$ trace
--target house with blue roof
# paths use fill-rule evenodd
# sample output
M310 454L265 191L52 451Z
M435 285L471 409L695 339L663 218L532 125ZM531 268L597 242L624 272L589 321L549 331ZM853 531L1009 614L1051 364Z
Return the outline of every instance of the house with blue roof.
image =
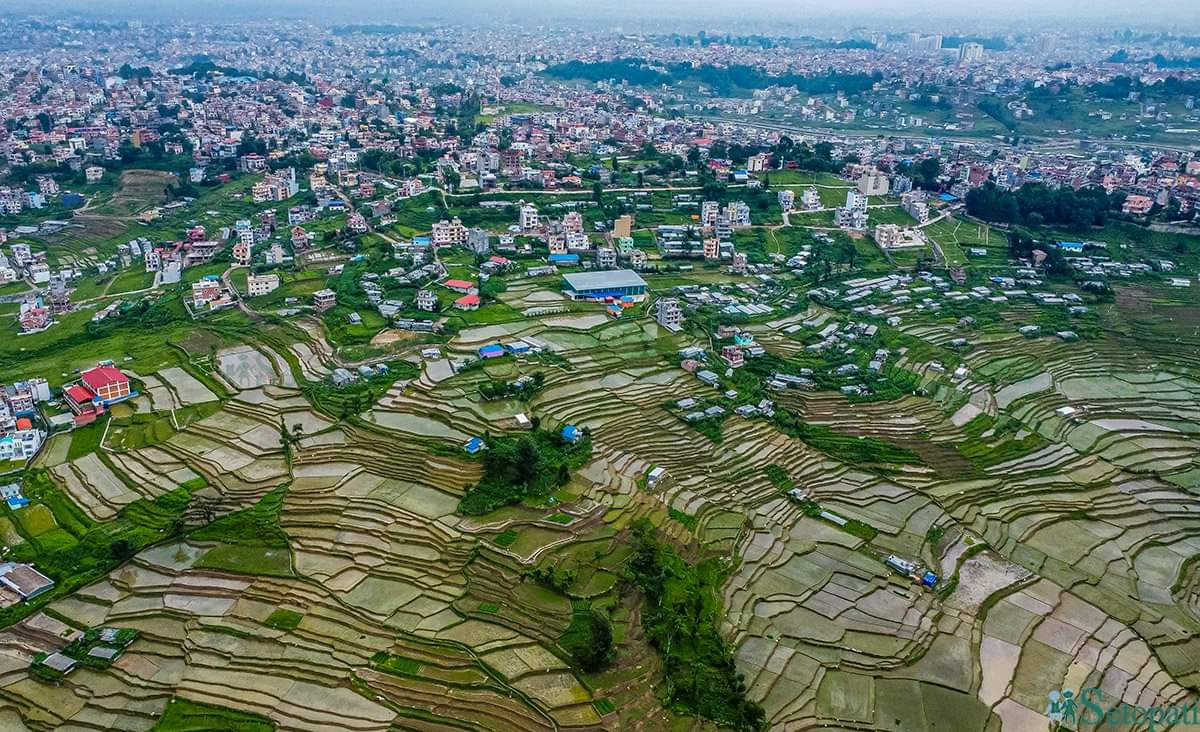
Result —
M1058 248L1064 251L1075 252L1083 252L1085 243L1076 241L1059 241L1057 244Z
M567 425L561 428L561 437L566 441L573 444L583 437L582 432L578 427L572 425Z
M504 347L498 344L489 344L479 348L478 353L480 357L485 359L501 357L506 353Z
M488 447L481 437L476 436L468 440L463 449L469 454L475 455Z
M30 501L24 497L19 483L11 483L0 487L0 499L4 500L12 511L29 505Z

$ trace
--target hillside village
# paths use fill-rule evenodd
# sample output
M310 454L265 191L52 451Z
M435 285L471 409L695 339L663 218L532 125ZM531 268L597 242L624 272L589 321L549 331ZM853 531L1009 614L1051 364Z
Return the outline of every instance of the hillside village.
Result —
M70 20L0 19L15 40L0 62L0 414L0 729L525 729L1048 729L1048 691L1102 689L1113 706L1193 704L1200 630L1193 493L1200 484L1200 153L1195 143L1197 72L1182 36L1061 29L991 36L851 29L832 37L480 28L249 21L243 25Z

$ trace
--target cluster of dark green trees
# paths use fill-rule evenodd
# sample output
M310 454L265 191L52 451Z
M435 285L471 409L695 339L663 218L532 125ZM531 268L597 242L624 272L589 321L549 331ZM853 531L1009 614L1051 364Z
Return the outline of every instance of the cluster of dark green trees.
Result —
M528 399L544 385L545 374L539 371L531 375L530 379L522 381L491 380L480 384L479 390L484 399L492 400L513 397L521 399Z
M497 436L486 436L485 441L489 447L482 455L483 475L479 482L465 493L458 507L459 512L466 515L481 515L528 498L542 498L569 482L571 473L591 457L591 443L587 436L573 444L566 442L558 432L549 432L537 428L519 437Z
M560 644L571 656L576 666L589 674L602 670L613 656L614 649L611 623L607 615L597 609L587 608L574 611L572 618L572 622L560 640Z
M589 62L574 60L548 67L543 73L556 78L597 81L615 79L637 85L653 86L686 83L698 83L713 87L719 93L726 93L735 89L746 90L762 89L772 86L790 86L806 93L827 93L838 91L854 94L868 90L884 77L878 71L872 74L831 72L810 76L797 74L771 75L756 67L738 64L722 67L707 64L695 67L688 63L673 63L655 67L642 58L625 58L607 61Z
M771 149L773 160L776 164L785 165L789 163L795 163L798 168L802 170L815 172L838 172L844 167L846 160L834 160L832 156L833 146L827 142L819 142L811 146L804 142L797 144L789 137L785 135Z
M990 181L969 191L966 197L966 209L971 216L991 222L1039 227L1045 225L1057 225L1081 228L1104 225L1111 210L1119 209L1123 199L1119 196L1110 196L1102 188L1088 187L1077 190L1070 188L1052 188L1042 183L1029 183L1014 191L1005 191Z
M1016 259L1034 259L1034 250L1042 251L1047 255L1042 265L1048 274L1059 276L1065 276L1071 273L1071 268L1059 248L1040 243L1027 235L1012 231L1007 237L1010 256Z
M663 664L663 692L665 705L683 713L697 715L737 730L758 730L764 725L764 709L746 698L746 687L742 675L737 672L732 649L719 631L722 614L720 591L726 573L720 558L712 558L691 566L681 558L673 547L658 540L651 524L643 518L633 528L634 552L627 566L628 577L646 597L641 619L649 642L660 653Z

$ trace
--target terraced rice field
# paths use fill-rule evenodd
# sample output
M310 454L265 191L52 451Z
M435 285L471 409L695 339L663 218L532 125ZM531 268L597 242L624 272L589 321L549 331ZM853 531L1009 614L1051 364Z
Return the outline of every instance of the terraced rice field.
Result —
M927 351L908 350L901 359L929 388L886 401L855 400L833 391L769 392L778 405L840 440L872 439L913 452L918 459L902 465L871 465L764 418L726 417L717 442L679 418L673 402L715 393L678 364L679 348L711 345L693 333L669 334L646 317L620 320L569 308L460 331L415 379L403 379L358 414L321 413L300 385L323 378L337 361L324 339L223 348L203 371L220 387L176 366L140 377L146 388L135 412L164 420L138 443L110 430L99 451L70 459L58 440L42 459L55 485L93 521L109 521L184 484L193 486L185 526L212 526L156 543L113 571L0 633L0 719L34 728L150 729L165 712L270 721L280 729L707 729L706 723L666 711L656 691L662 664L644 632L639 595L623 582L630 526L645 518L690 560L716 556L730 559L720 590L721 629L752 699L774 729L940 730L1043 730L1049 689L1098 687L1114 701L1167 704L1193 700L1200 680L1200 523L1194 510L1200 406L1197 376L1102 340L1068 345L985 328L962 358L967 374L953 383L931 370ZM471 436L517 435L516 414L535 416L546 430L573 424L588 432L592 455L548 501L525 501L480 517L458 513L459 498L484 475L482 462L461 450ZM110 670L79 670L60 688L32 681L26 671L32 653L62 644L62 631L109 625L134 628L142 635ZM611 619L618 660L600 673L582 673L560 642L579 607L601 608ZM748 328L771 356L792 357L805 349L784 331L801 320L831 321L832 312L816 307ZM543 342L548 355L501 359L455 374L450 359L471 359L481 346L520 338ZM481 383L538 372L545 384L528 399L483 400ZM941 575L933 590L898 574L884 562L892 554L916 560ZM559 303L533 286L505 292L509 306L526 310ZM955 326L923 323L900 329L940 348L956 334ZM54 531L53 518L29 513L22 526L31 533ZM824 515L783 495L793 485L805 490ZM666 474L652 490L644 482L652 467Z

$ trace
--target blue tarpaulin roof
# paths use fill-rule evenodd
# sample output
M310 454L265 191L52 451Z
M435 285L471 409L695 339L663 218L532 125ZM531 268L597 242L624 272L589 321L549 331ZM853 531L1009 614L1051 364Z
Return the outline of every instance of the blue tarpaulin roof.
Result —
M473 437L464 445L464 450L469 453L473 454L485 448L486 446L483 440L478 437Z

